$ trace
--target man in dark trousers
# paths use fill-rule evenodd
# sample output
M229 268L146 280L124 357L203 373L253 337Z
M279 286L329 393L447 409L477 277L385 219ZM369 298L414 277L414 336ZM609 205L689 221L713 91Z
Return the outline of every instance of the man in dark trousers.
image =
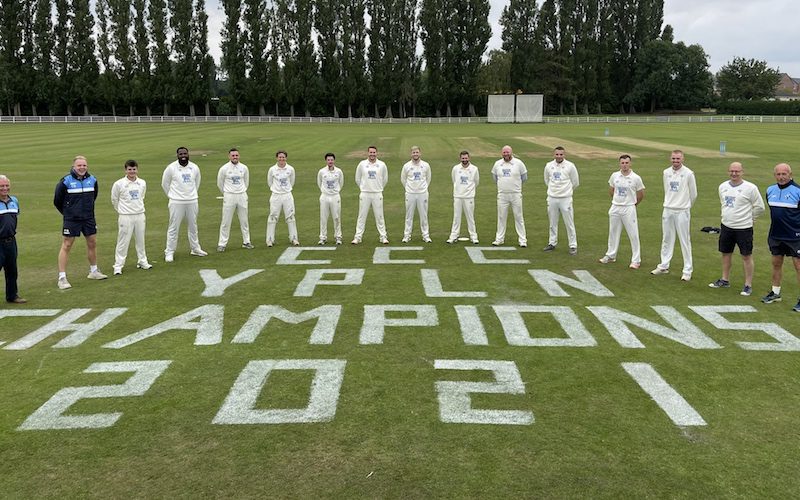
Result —
M10 195L10 180L4 175L0 175L0 268L5 271L6 293L6 299L7 303L22 304L28 302L18 295L17 280L18 276L17 259L18 251L15 238L19 206L17 198Z

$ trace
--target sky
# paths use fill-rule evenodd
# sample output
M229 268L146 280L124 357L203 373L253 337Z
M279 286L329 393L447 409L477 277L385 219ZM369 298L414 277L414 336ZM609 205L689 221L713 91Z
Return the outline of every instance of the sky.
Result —
M705 49L712 73L716 72L736 57L766 61L769 66L795 77L800 77L800 43L797 38L800 15L800 0L664 0L664 24L670 24L674 29L675 41L681 41L688 45L699 44ZM219 41L224 15L218 0L207 0L207 9L209 20L209 41L212 56L218 61L220 57ZM510 0L490 0L491 10L489 18L493 33L488 49L501 48L501 28L499 24L500 13Z

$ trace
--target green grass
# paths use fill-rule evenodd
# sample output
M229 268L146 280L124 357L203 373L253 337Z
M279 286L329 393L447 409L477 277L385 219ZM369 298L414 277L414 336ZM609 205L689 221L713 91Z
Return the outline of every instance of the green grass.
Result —
M796 495L800 364L799 353L743 350L735 342L773 342L763 331L717 329L687 306L737 305L754 307L754 312L725 314L730 321L776 324L797 336L800 316L790 310L799 289L789 262L784 273L784 303L764 305L757 298L769 290L768 215L756 223L756 274L753 297L741 297L741 260L735 256L731 289L711 290L706 286L721 273L715 237L697 231L705 225L719 226L718 184L727 178L727 164L745 153L745 176L764 190L772 181L771 167L784 160L800 168L797 151L800 129L797 125L736 124L634 125L249 125L84 125L2 125L0 132L4 155L0 172L9 176L24 211L19 218L20 293L31 302L19 309L92 309L76 321L86 323L111 307L129 309L76 348L52 347L71 332L60 332L26 350L0 350L0 458L3 464L2 497L608 497L788 497ZM263 244L269 196L265 177L277 149L286 149L298 176L295 194L301 243L315 246L318 234L318 191L314 182L325 152L334 151L347 177L343 197L344 238L352 239L358 203L353 169L373 143L390 168L385 210L391 243L400 245L404 208L399 173L412 145L418 145L434 169L430 214L433 242L421 252L396 252L394 258L425 259L424 265L372 265L377 236L370 216L363 246L346 245L329 252L303 252L303 259L331 259L330 266L276 265L287 245L285 221L278 223L278 245L270 249ZM147 184L147 247L154 269L137 271L132 248L124 274L99 283L86 280L85 244L77 240L68 265L73 289L62 293L55 286L61 219L52 205L53 188L76 154L85 154L102 187L97 210L100 267L110 275L117 221L109 200L111 183L122 176L124 160L134 157ZM324 423L217 425L211 423L247 362L264 359L335 359L348 361L334 419ZM499 256L530 259L529 265L475 265L461 245L445 245L453 213L449 172L461 149L469 149L482 174L475 210L481 242L488 246L495 232L495 190L488 171L507 143L530 169L524 204L529 247ZM695 273L691 283L680 283L678 272L654 278L647 272L657 264L661 234L661 171L668 166L669 150L627 146L604 139L607 127L610 138L625 137L708 150L708 156L687 155L686 164L697 173L700 197L692 212ZM80 400L66 414L123 413L115 425L106 429L18 431L21 423L62 388L124 383L131 373L81 373L94 362L173 360L143 396ZM525 394L473 394L474 408L531 411L536 421L526 426L441 423L436 381L491 381L490 372L434 370L434 361L453 359L514 361L525 384ZM582 182L574 197L580 254L569 257L563 244L552 254L539 251L547 242L546 196L540 174L552 148L520 138L552 137L610 151L608 157L567 154L578 166ZM183 228L174 264L162 263L168 212L159 184L161 173L179 145L188 146L204 175L200 196L200 240L209 257L190 257ZM617 264L598 265L607 245L607 181L621 152L630 153L648 191L639 213L644 265L638 272L626 269L629 248L624 234ZM596 347L522 347L509 345L492 305L569 306L598 343ZM671 306L723 348L696 350L632 326L645 349L622 348L588 309L591 305L613 307L660 324L667 324L650 306ZM234 145L251 171L250 222L255 251L241 250L238 223L234 221L227 253L215 253L221 208L214 176ZM342 313L331 345L309 345L312 322L291 326L273 319L252 345L230 343L258 305L281 305L297 313L328 304L342 305ZM207 304L225 306L221 344L195 347L193 330L173 330L118 350L101 346ZM621 368L623 362L649 362L702 416L709 425L678 428ZM437 327L388 327L382 345L359 344L365 304L435 305ZM259 409L305 407L309 396L310 372L273 372L256 402ZM585 269L615 294L606 299L568 288L571 297L550 297L527 272L542 268L567 276ZM318 287L312 298L292 295L309 268L365 269L362 286ZM455 305L476 305L490 344L465 346L455 311ZM199 269L215 269L224 278L251 268L262 272L227 289L222 297L204 298ZM488 298L426 298L419 270L436 269L446 290L486 290ZM1 318L0 339L8 345L56 318ZM527 314L525 322L533 337L566 337L551 315ZM727 157L712 153L727 140ZM681 269L678 247L672 269ZM512 224L506 241L515 242Z

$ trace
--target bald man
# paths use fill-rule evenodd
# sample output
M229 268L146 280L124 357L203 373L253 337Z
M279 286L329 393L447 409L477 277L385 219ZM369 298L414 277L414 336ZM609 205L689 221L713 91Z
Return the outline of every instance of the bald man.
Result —
M798 284L800 284L800 186L793 181L791 167L785 163L780 163L774 167L774 176L777 182L767 188L767 203L770 209L771 223L768 238L769 249L772 255L772 287L770 291L762 300L765 304L781 301L781 285L784 257L791 256L796 273ZM792 310L800 313L800 298Z
M495 239L492 243L493 247L503 245L506 231L508 208L511 207L514 217L519 246L523 248L527 247L527 239L523 216L522 185L527 179L527 170L525 164L513 155L512 147L505 145L501 151L502 158L495 163L491 171L493 179L496 183L498 192L497 203L497 230Z
M754 269L754 264L752 256L753 246L753 228L754 220L765 212L765 207L757 187L753 184L743 179L744 172L742 164L738 162L732 162L728 168L729 180L722 183L718 189L721 206L721 216L722 220L718 246L719 250L722 255L722 277L708 286L712 288L728 288L730 284L729 280L732 263L732 255L734 249L737 245L742 258L744 270L744 285L740 295L749 296L752 292L752 280Z

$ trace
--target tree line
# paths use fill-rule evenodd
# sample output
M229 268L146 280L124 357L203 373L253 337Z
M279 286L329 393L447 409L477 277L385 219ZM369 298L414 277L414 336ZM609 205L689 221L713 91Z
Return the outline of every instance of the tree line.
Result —
M209 54L206 0L85 0L0 0L0 112L11 115L136 114L318 115L340 117L467 116L485 112L487 93L543 93L548 113L598 113L652 111L663 108L696 109L712 100L712 79L703 47L675 42L669 25L663 27L663 0L511 0L501 13L502 50L485 51L491 35L488 0L220 0L224 21L219 66Z

